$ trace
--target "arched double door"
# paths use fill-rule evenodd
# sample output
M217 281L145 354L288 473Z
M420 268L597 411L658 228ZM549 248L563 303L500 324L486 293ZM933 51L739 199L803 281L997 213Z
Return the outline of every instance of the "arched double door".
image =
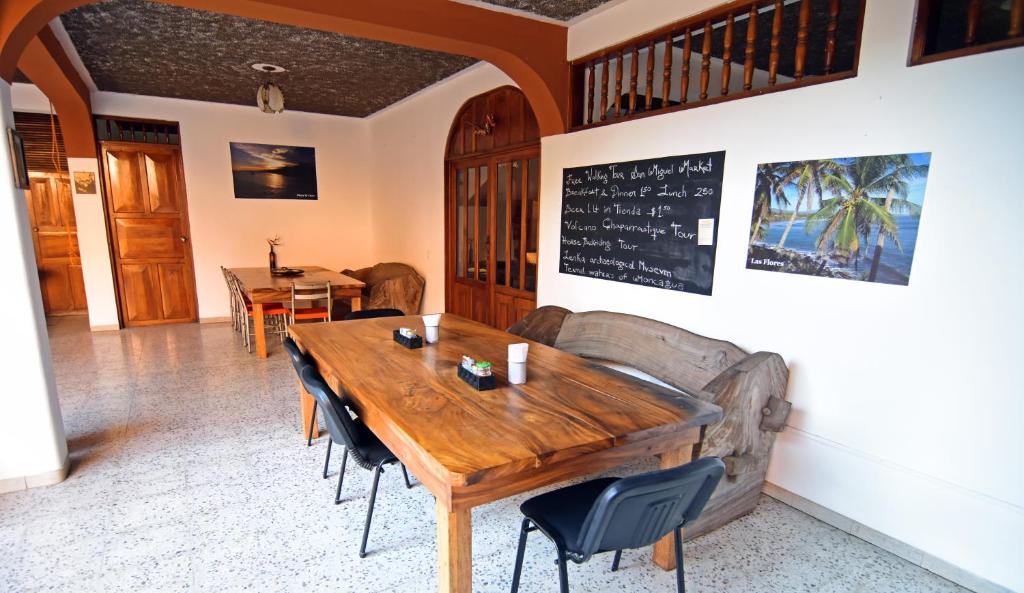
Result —
M536 308L538 247L540 151L538 125L525 97L516 87L502 87L469 100L457 114L449 137L446 164L446 311L503 329L511 325Z

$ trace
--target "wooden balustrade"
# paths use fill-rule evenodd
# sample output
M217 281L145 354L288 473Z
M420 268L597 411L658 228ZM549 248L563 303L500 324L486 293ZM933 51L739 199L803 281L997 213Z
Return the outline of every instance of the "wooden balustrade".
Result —
M1003 3L987 3L980 0L960 0L941 3L937 0L919 0L910 59L911 65L928 63L1024 45L1024 0L1008 0Z
M628 119L843 79L855 76L865 0L736 0L574 61L572 65L579 73L573 76L577 118L574 127L608 124ZM742 90L733 85L733 70L742 66ZM699 75L691 78L691 70L694 51L699 52ZM1024 0L1012 0L1016 23L1024 12L1021 6ZM660 93L654 76L657 71L661 76ZM712 87L713 76L721 83Z

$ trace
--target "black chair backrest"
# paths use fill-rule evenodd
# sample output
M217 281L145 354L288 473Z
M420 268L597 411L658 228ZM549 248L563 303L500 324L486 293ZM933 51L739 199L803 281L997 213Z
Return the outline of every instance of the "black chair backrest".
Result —
M345 320L355 320L388 317L404 316L405 314L400 310L392 308L382 308L380 309L369 309L351 312L345 318Z
M311 357L301 351L297 345L291 337L286 337L283 344L297 374L301 377L301 372L305 366L316 366Z
M724 474L725 466L720 459L709 456L680 467L657 471L621 479L607 487L591 508L582 527L576 549L586 558L599 551L634 549L649 545L698 517Z
M300 378L305 388L317 401L323 412L327 427L332 439L338 443L343 443L359 464L365 467L369 466L363 454L366 431L354 420L343 402L326 383L315 367L307 366L300 372Z

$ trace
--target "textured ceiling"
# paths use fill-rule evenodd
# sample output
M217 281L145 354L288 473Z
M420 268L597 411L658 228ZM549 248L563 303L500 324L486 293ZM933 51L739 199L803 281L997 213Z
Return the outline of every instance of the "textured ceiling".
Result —
M555 19L566 21L581 15L610 1L611 0L480 0L486 3L520 10Z
M78 8L60 17L87 70L100 90L254 106L257 86L266 78L277 82L285 91L286 109L358 117L369 115L476 62L471 58L255 20L137 0L111 0ZM253 63L272 63L289 69L285 74L265 75L250 68Z

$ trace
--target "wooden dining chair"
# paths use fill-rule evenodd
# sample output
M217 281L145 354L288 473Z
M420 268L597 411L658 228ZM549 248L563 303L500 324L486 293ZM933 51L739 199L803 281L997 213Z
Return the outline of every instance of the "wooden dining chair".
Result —
M253 305L242 291L241 285L235 277L231 287L238 302L238 316L242 329L243 343L247 351L251 354L255 331L253 321ZM287 333L287 318L291 311L280 303L263 303L263 313L265 321L265 332L279 335L283 341Z
M223 266L220 267L225 280L229 298L230 311L232 323L232 329L237 331L240 329L238 315L238 304L232 287L233 283L233 274L230 270Z
M624 478L600 478L546 493L527 500L520 507L525 517L522 523L511 589L512 593L518 592L528 533L539 530L556 545L561 593L568 593L567 559L581 565L597 553L615 552L611 570L617 572L622 550L649 546L671 533L674 537L677 589L678 593L685 593L682 547L682 528L699 516L725 472L724 462L714 457L706 457L682 466Z
M339 505L346 465L349 455L361 467L374 472L373 483L368 504L359 555L363 559L366 555L366 548L380 476L384 467L398 463L401 467L407 489L412 487L406 468L378 437L359 419L353 418L348 408L326 383L321 375L313 365L302 367L300 377L305 388L317 401L327 426L329 435L325 471L330 460L331 444L337 440L345 446L345 452L339 473L339 478L334 502Z
M307 283L293 282L291 286L291 309L289 321L292 325L298 321L310 320L331 321L332 297L331 282L315 283ZM319 302L325 302L327 306L320 306Z

